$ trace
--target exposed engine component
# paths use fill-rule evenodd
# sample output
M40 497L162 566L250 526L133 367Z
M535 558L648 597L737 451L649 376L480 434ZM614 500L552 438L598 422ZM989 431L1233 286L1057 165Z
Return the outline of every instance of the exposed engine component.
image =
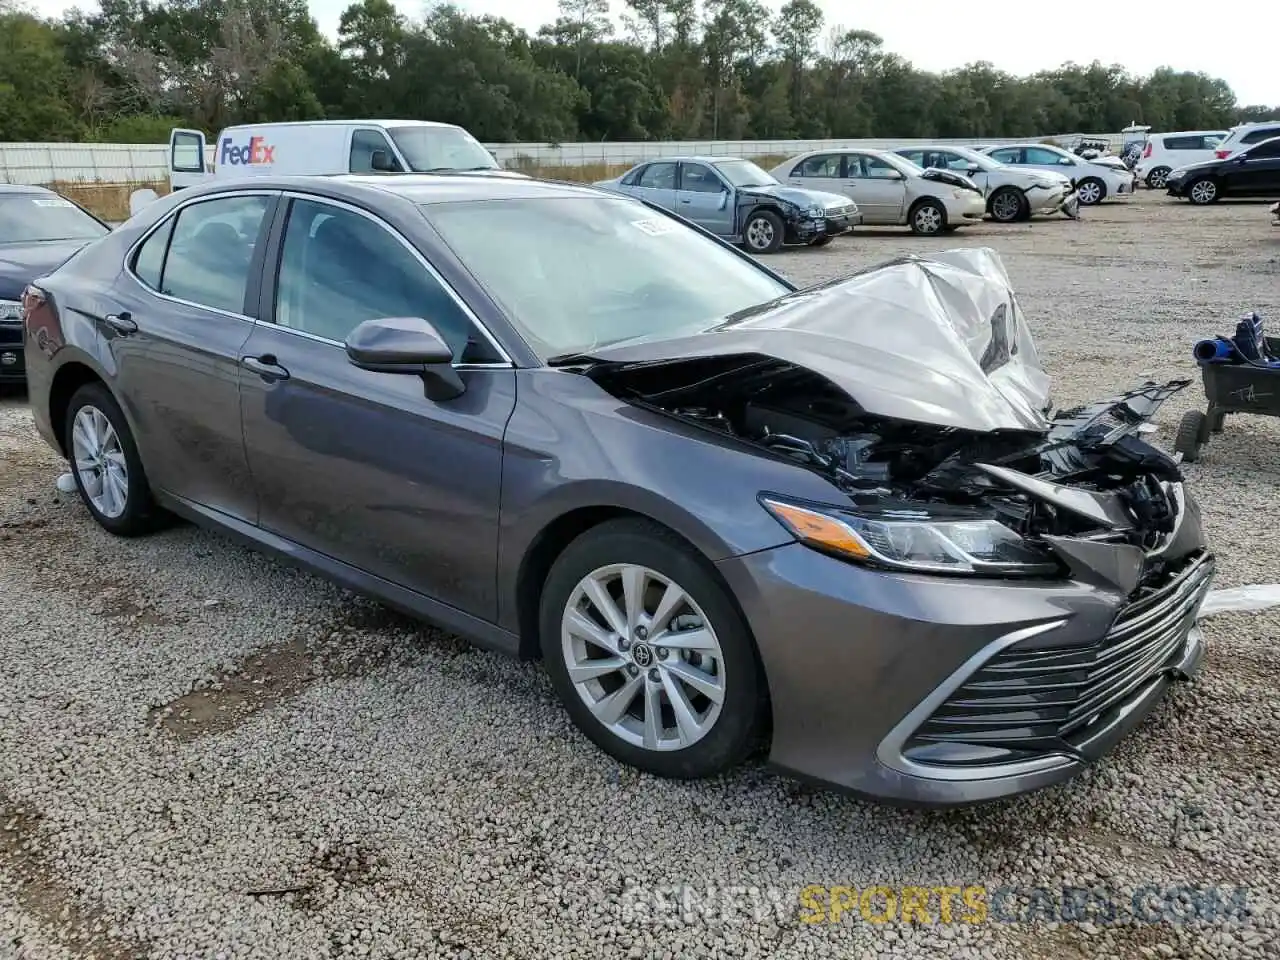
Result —
M813 372L769 358L735 356L679 364L592 372L595 377L623 398L754 445L772 455L792 459L827 476L859 506L896 502L945 504L997 519L1024 536L1101 534L1098 517L1067 508L1002 481L998 470L1011 470L1030 479L1103 493L1119 503L1131 523L1121 538L1145 549L1171 530L1178 511L1169 487L1182 478L1175 460L1140 437L1139 428L1162 402L1188 383L1146 384L1103 401L1053 415L1048 431L1012 430L984 432L897 420L868 414L849 396Z

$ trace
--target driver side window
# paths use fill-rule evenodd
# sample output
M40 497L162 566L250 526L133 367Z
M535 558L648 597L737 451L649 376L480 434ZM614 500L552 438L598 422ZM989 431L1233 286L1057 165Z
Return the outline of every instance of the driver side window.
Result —
M499 359L445 285L389 230L368 217L345 208L308 200L294 200L288 216L279 267L274 319L276 324L341 344L357 325L367 320L394 317L419 317L431 322L462 362L481 363Z
M719 178L704 164L687 163L682 165L681 180L681 188L686 191L709 193L720 193L723 188Z

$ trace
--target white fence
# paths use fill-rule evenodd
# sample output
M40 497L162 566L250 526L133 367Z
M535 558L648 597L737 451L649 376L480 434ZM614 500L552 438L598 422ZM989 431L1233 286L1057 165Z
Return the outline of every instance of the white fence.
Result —
M852 139L848 140L704 141L612 142L551 144L545 143L500 143L487 145L505 167L563 167L630 164L644 159L673 154L755 157L788 156L816 149L859 146L872 148L930 143L948 143L974 146L1002 142L993 139L925 140ZM167 179L167 144L148 144L1 143L0 148L0 182L42 184L57 181L94 181L108 183L152 182ZM1063 146L1072 146L1083 135L1067 134L1052 137ZM1120 150L1121 135L1088 135L1110 141L1113 151ZM213 147L209 149L209 160L213 161Z

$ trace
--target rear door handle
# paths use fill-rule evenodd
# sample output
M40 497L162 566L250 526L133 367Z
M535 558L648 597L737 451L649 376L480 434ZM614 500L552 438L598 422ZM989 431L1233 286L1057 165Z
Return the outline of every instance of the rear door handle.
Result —
M256 373L264 380L268 382L287 380L290 376L289 371L278 363L274 355L270 354L266 354L256 357L249 356L241 358L241 364L247 369Z
M120 336L128 336L138 331L138 325L131 317L130 313L126 311L118 314L109 314L103 317L103 322Z

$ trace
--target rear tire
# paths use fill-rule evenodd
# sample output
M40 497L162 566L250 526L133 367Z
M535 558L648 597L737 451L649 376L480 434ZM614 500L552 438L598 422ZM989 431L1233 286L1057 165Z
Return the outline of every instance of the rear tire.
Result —
M1149 172L1145 179L1146 185L1151 189L1158 190L1166 188L1168 174L1171 172L1171 168L1163 166L1155 168Z
M555 562L544 584L540 613L540 643L545 666L555 689L576 726L604 752L622 762L660 777L695 780L725 772L744 760L755 745L768 715L766 686L750 632L731 597L698 554L670 532L645 520L620 519L599 525L574 540ZM671 608L669 598L682 594L682 599Z
M118 536L131 537L150 533L158 526L162 515L155 503L129 426L120 407L105 385L95 382L80 387L70 399L64 428L65 444L72 473L82 500L95 520L105 529Z
M919 200L911 209L908 216L908 222L913 233L924 236L933 236L944 232L947 226L947 217L946 210L940 202L931 198Z

